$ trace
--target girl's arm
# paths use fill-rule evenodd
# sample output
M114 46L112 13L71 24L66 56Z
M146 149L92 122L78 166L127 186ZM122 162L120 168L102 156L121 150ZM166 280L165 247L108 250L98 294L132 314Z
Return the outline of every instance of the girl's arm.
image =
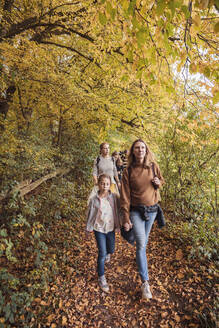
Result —
M129 177L129 173L127 168L126 168L123 173L123 175L121 185L120 204L121 209L122 213L122 224L127 227L128 227L128 224L131 228L130 213L130 192Z
M87 218L86 227L86 231L90 232L93 231L93 222L92 207L93 207L92 204L93 206L92 198L89 202L89 204L87 210L86 216Z
M118 186L120 187L120 182L118 177L118 173L115 163L113 163L113 172L115 180Z
M115 209L114 207L115 212L114 210L115 215L116 215L114 219L116 231L118 229L120 229L121 224L120 220L121 222L120 217L120 199L118 195L119 194L113 194L114 200L114 205Z

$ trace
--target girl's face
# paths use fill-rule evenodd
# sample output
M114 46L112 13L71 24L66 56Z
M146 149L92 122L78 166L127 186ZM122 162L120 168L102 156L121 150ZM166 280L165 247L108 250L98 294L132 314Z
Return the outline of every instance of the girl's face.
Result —
M109 153L109 149L110 151L109 146L108 144L104 144L102 148L101 149L101 153L103 156L107 156Z
M135 157L136 160L139 161L143 161L144 158L146 154L146 147L144 143L139 141L137 142L136 142L133 149L133 153Z
M100 192L102 192L109 191L110 189L110 184L111 186L110 179L106 178L102 178L100 182L99 181L98 185Z

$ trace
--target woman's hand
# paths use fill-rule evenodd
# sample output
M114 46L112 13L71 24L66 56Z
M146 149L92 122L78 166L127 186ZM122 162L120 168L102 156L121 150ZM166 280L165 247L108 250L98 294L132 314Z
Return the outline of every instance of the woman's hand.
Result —
M154 177L153 182L158 186L160 186L160 179L158 177Z
M127 222L124 224L124 227L125 231L129 231L132 227L132 224Z

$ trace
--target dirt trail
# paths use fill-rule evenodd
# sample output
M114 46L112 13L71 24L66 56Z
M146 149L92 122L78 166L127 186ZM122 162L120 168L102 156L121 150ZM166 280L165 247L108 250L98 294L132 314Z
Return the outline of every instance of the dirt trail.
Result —
M213 304L213 289L210 283L212 278L209 274L205 265L195 261L187 260L186 245L180 245L179 241L175 241L166 237L165 229L160 231L155 224L151 233L148 248L148 262L151 288L153 296L153 300L141 300L140 282L135 261L135 247L129 245L117 232L116 239L116 250L110 263L106 264L105 274L110 287L110 293L105 293L100 290L97 283L96 264L97 252L93 233L86 241L85 234L81 232L80 253L76 256L69 253L69 260L68 269L60 275L50 289L49 294L53 293L53 301L54 313L47 317L51 328L60 327L84 328L91 327L111 328L118 327L136 328L141 327L161 328L202 327L215 327L211 320ZM74 267L78 268L76 273Z

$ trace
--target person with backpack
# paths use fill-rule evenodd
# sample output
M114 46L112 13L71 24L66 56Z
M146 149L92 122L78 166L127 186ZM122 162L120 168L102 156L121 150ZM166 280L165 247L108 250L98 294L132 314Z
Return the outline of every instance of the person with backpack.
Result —
M136 244L136 260L142 284L141 288L143 300L153 298L150 290L148 268L147 262L146 249L150 232L153 224L158 212L159 207L158 203L159 199L159 187L165 182L160 171L158 164L154 161L153 156L145 142L141 139L136 139L132 145L128 157L128 166L123 172L121 187L120 205L122 213L122 224L126 232L133 228Z
M120 156L119 152L115 151L112 154L112 156L115 160L115 162L118 174L119 181L121 181L123 169L124 169L123 162Z
M115 194L110 191L111 179L108 174L101 174L98 178L98 191L96 195L91 198L89 202L87 214L87 218L86 231L89 232L95 231L94 232L98 250L97 266L98 280L99 285L102 290L109 293L109 288L104 272L105 271L104 264L106 263L107 255L113 254L115 249L115 230L119 230L120 226L119 217L119 196Z
M107 174L110 176L111 180L111 185L110 190L114 193L118 193L119 195L119 190L121 185L118 176L118 174L115 161L113 157L111 156L110 155L110 148L108 143L104 142L100 145L100 155L94 160L93 169L93 175L94 185L98 186L98 177L102 174Z

